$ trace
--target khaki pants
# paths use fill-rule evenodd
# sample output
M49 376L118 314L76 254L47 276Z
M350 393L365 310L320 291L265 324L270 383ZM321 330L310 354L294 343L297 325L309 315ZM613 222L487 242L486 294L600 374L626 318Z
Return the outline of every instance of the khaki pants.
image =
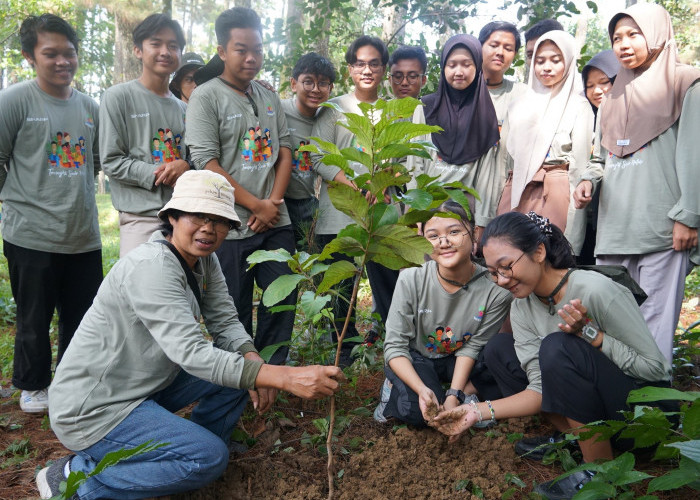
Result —
M127 253L141 244L147 242L154 231L159 228L162 222L159 218L151 216L143 216L125 212L119 212L120 236L120 257L124 257Z

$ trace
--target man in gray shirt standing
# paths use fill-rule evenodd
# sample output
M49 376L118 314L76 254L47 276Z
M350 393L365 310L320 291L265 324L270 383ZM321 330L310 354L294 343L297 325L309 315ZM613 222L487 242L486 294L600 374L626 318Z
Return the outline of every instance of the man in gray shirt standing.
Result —
M101 124L100 145L103 169L109 177L113 206L119 211L120 233L120 257L147 240L160 224L156 214L171 198L173 186L179 177L190 168L186 158L185 135L185 116L186 104L173 96L168 87L170 75L178 69L185 44L184 35L179 23L166 14L152 14L139 24L133 31L134 53L142 63L142 74L138 79L113 86L104 93L100 109Z
M207 82L198 86L192 94L187 108L188 140L195 168L211 170L224 176L235 189L235 208L242 225L241 229L231 231L217 253L230 294L233 298L241 321L258 349L290 340L295 316L294 310L272 314L261 302L257 310L257 333L253 336L252 319L254 283L264 290L279 276L292 273L285 262L264 262L248 270L247 257L256 250L274 250L282 248L293 254L295 245L291 223L284 200L292 169L291 142L284 113L278 95L254 81L263 63L262 25L259 16L250 8L237 7L224 11L217 19L215 25L218 44L218 55L196 74L196 80ZM288 350L286 346L277 350L269 361L273 364L284 364ZM278 304L296 305L296 290Z
M14 359L13 385L21 390L20 405L24 412L40 413L48 411L47 389L51 381L52 354L49 329L54 310L58 310L58 364L83 316L90 306L102 280L101 244L94 191L94 178L100 167L97 141L98 107L94 100L70 87L78 67L78 38L74 29L62 19L51 14L25 18L20 30L22 54L36 72L36 79L14 85L0 93L0 166L0 199L2 203L2 226L3 250L8 262L11 288L17 307Z

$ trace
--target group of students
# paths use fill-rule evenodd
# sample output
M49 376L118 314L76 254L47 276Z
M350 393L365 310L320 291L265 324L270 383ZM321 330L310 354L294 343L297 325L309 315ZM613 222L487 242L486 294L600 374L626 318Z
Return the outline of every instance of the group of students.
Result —
M42 498L50 498L71 469L90 473L105 453L154 439L168 445L105 470L79 487L78 498L140 498L198 488L220 475L226 467L229 437L249 397L265 412L281 388L303 397L320 397L336 391L343 372L331 367L284 367L288 348L279 348L267 364L257 354L262 347L290 340L294 311L271 313L260 303L253 332L253 289L291 272L285 263L267 262L248 270L246 259L255 250L295 249L309 234L303 227L314 221L314 242L322 248L351 221L329 201L330 181L355 186L340 168L324 164L320 155L303 158L297 150L315 136L343 148L357 145L338 110L319 106L330 97L337 74L332 62L312 52L299 59L291 76L292 99L284 100L256 79L263 62L262 25L254 10L236 7L216 18L217 55L206 64L197 54L181 54L186 42L181 27L166 14L152 14L134 29L134 53L143 65L140 78L107 89L99 105L70 86L77 67L78 37L66 21L48 14L26 19L20 33L23 53L38 76L0 93L0 152L3 243L17 309L14 385L21 390L20 406L31 413L49 409L53 431L75 453L42 470L37 479ZM524 85L504 77L522 43L516 26L506 22L489 22L477 37L456 34L443 46L438 91L424 97L412 120L443 128L427 138L436 146L429 160L409 156L406 165L415 177L422 173L474 187L481 196L471 204L472 219L458 203L445 202L419 230L434 245L429 263L398 273L375 263L367 269L376 310L385 326L385 379L375 419L395 418L455 436L472 426L487 426L500 419L543 412L560 432L603 418L618 418L630 389L646 384L669 385L672 348L690 250L696 251L700 213L693 138L698 127L696 69L678 64L669 15L660 6L641 4L615 15L608 26L613 50L594 57L578 75L575 40L554 21L541 21L525 34L530 83ZM330 100L345 112L360 112L359 104L377 101L387 68L394 98L419 97L426 80L427 58L421 47L402 47L390 54L382 40L364 35L353 42L344 57L355 89ZM100 239L94 195L94 176L101 167L109 177L113 203L119 213L121 258L102 283ZM574 269L593 237L598 263L623 264L650 296L640 309L628 290L596 272ZM56 129L84 139L83 167L68 169L50 159ZM569 498L592 474L583 473L537 487L547 498ZM52 383L48 326L55 307L59 315L59 363ZM584 461L613 457L610 442L580 441ZM515 446L519 454L537 458L539 445L562 436L525 438ZM180 154L166 158L160 143L179 136ZM200 400L189 421L171 413ZM203 338L198 318L203 317L213 344ZM350 343L340 356L345 364L352 363ZM585 207L599 195L597 214ZM598 236L586 237L588 217ZM344 317L344 301L339 300L335 317ZM280 304L296 304L295 291ZM483 251L485 266L472 258Z

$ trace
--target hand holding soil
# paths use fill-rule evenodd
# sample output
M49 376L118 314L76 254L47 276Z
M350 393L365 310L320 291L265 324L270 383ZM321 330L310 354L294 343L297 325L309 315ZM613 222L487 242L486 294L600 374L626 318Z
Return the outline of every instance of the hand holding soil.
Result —
M419 405L425 421L429 422L438 415L442 408L439 404L435 395L428 387L425 387L419 394Z
M461 405L453 410L444 410L434 417L429 424L440 432L451 437L450 442L454 442L459 435L468 429L478 421L478 416L468 405Z

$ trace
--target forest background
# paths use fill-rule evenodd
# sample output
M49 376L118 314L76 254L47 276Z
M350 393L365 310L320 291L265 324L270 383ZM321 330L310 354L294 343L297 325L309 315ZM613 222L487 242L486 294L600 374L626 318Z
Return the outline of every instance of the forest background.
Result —
M433 92L437 84L440 48L449 37L457 33L469 33L476 36L483 25L493 20L511 21L524 30L540 19L556 18L576 37L581 48L580 67L598 51L610 48L605 26L610 16L635 1L615 0L597 3L592 1L520 0L157 0L0 0L0 89L33 77L33 71L21 55L18 32L22 21L28 15L51 12L64 18L77 28L80 39L80 69L75 78L75 87L98 99L108 86L135 78L140 74L140 68L132 49L131 34L134 27L147 15L154 12L168 12L183 25L187 41L186 51L197 52L207 60L216 52L214 21L223 10L235 6L253 7L263 19L266 57L261 78L268 80L285 95L291 70L298 57L312 50L328 56L341 73L333 93L341 94L348 90L350 84L344 59L345 50L353 39L363 34L375 35L384 40L391 50L402 44L421 45L429 54L429 81L423 92ZM682 61L700 67L700 0L662 0L655 2L664 6L671 14ZM521 50L512 70L522 75L524 67Z

